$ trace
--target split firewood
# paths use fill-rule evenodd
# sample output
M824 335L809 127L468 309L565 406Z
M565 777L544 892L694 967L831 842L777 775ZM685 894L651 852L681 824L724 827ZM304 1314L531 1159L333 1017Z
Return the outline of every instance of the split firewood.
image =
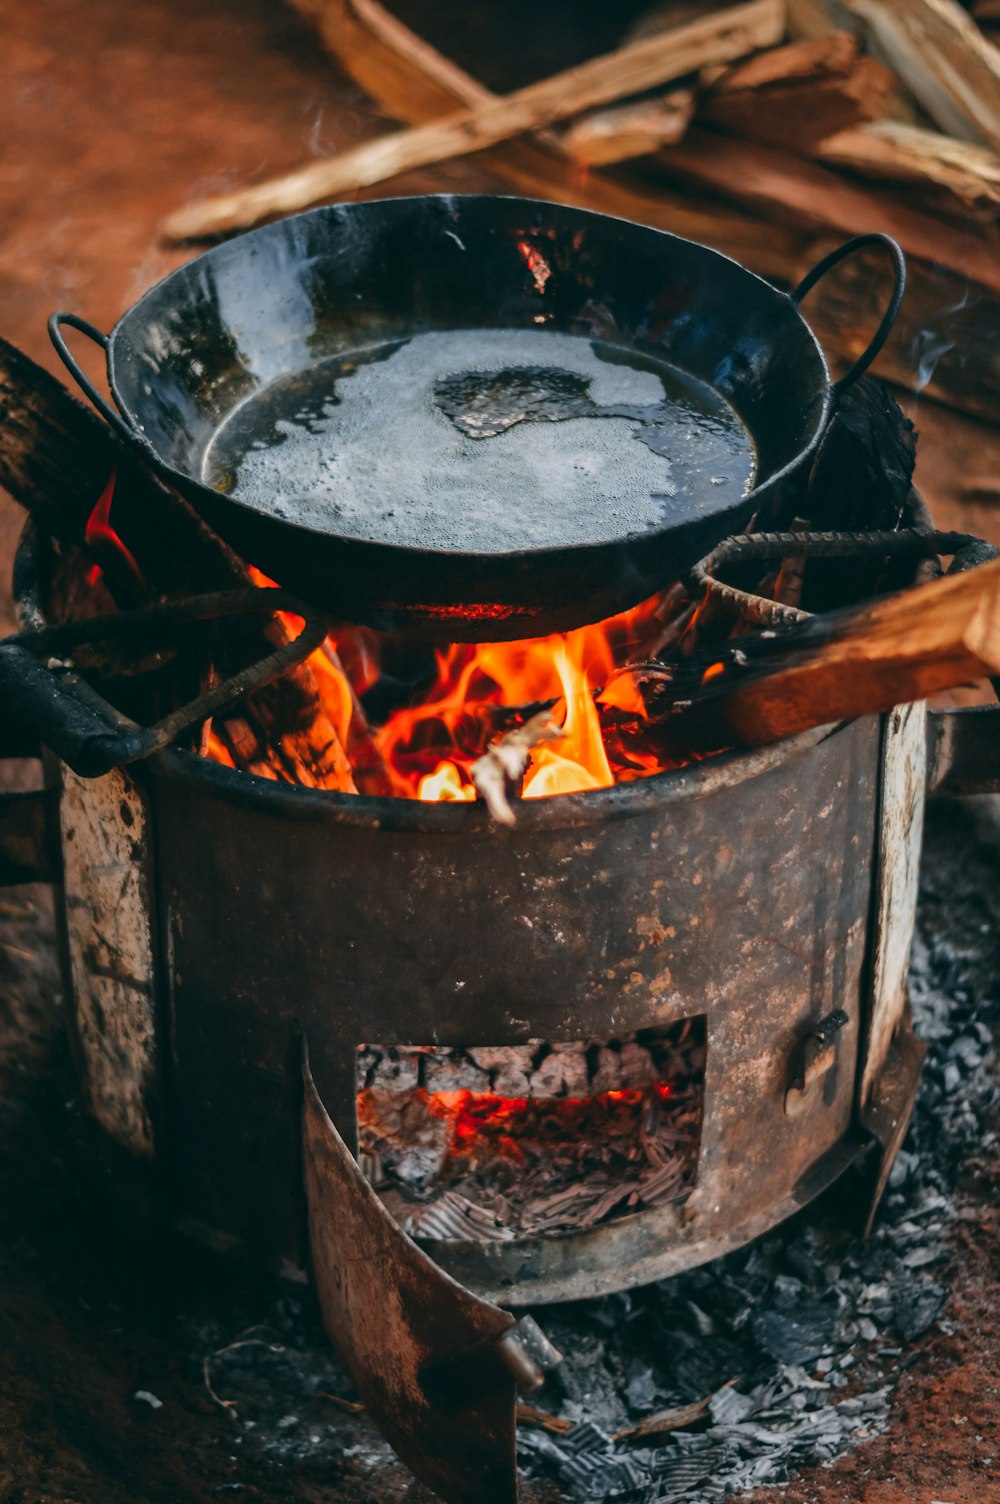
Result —
M803 41L762 53L727 70L712 86L699 108L699 117L734 134L792 149L804 155L825 138L848 127L880 119L892 105L898 86L894 73L873 58L862 55L856 37L838 31L812 41Z
M649 154L666 145L674 144L681 140L694 114L697 96L693 87L683 85L660 96L583 114L560 133L559 142L569 158L587 166L607 165Z
M807 236L788 227L764 223L720 202L704 205L662 186L654 191L595 170L588 173L585 182L569 161L553 132L510 141L481 153L480 164L526 197L548 198L656 227L705 243L737 259L764 276L788 280L807 243ZM388 12L377 0L288 0L292 7L316 28L321 43L341 69L374 99L383 112L410 125L435 119L461 105L471 106L495 95Z
M516 1408L516 1419L518 1424L537 1426L553 1433L564 1435L573 1429L577 1422L544 1412L532 1405L518 1401Z
M715 190L781 219L820 231L833 230L845 236L878 231L892 234L908 255L948 267L994 291L1000 292L1000 269L992 242L974 230L959 231L953 226L907 207L881 194L847 181L825 168L759 143L723 136L693 127L680 144L662 151L657 159L673 174Z
M517 784L527 768L532 750L540 744L559 739L563 734L563 723L557 719L558 705L553 709L545 708L495 742L484 755L471 765L470 772L474 785L486 804L492 817L501 824L512 826L516 824L516 817L509 802L508 787Z
M746 0L703 18L638 41L511 93L404 132L394 133L247 190L218 197L179 211L166 220L165 235L175 241L214 235L256 224L270 217L376 185L409 170L452 159L546 127L590 109L657 87L712 63L729 61L779 41L783 30L783 0Z
M939 132L888 120L882 120L834 133L818 144L814 153L823 163L844 168L876 180L917 186L924 190L922 202L938 204L956 214L973 214L985 220L995 220L1000 213L1000 155L990 148L959 140Z
M773 638L757 640L769 663L757 659L706 675L699 690L666 727L690 746L762 745L812 728L887 710L1000 672L1000 558L978 567L905 590L859 608L851 607L812 619ZM739 643L750 652L751 638Z
M86 549L85 527L112 471L118 468L113 525L154 594L184 590L202 592L251 583L247 565L201 521L188 503L133 460L106 424L69 394L64 385L7 342L0 339L0 484L36 518L42 528L65 544ZM322 705L308 664L291 668L283 678L243 698L238 709L239 735L254 738L253 767L275 778L348 791L355 789L346 753ZM247 618L239 626L240 651L248 654L283 645L290 640L289 629L278 619ZM226 714L215 716L213 730L227 745Z
M981 141L1000 149L1000 53L984 36L957 0L847 0L850 10L866 24L880 52L935 123L949 135L972 141Z

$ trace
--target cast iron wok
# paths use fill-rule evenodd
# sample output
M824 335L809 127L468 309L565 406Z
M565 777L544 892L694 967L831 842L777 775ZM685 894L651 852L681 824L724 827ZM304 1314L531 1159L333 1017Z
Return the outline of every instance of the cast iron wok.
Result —
M187 497L208 523L269 577L340 618L452 640L520 639L596 621L634 604L676 577L750 517L776 485L811 459L839 393L865 370L888 336L902 293L906 270L898 246L886 236L861 235L827 257L788 295L716 252L659 230L556 204L502 197L428 196L334 205L286 219L212 248L155 285L105 335L74 313L53 314L49 329L61 358L107 420L146 461ZM541 316L549 330L594 337L598 328L614 345L662 359L712 388L736 410L757 452L755 484L736 504L707 494L655 530L565 546L474 552L400 546L268 513L203 482L203 462L214 437L236 408L272 381L339 354L430 331L537 327ZM840 382L833 384L822 350L799 310L799 300L828 268L854 250L877 241L894 259L895 285L886 314L868 349ZM65 323L105 346L112 408L78 367L61 332ZM543 254L547 276L536 278L537 253Z

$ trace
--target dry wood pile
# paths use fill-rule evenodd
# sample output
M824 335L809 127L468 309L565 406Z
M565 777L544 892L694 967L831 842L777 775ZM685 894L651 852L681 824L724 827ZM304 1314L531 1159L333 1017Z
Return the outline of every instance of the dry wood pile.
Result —
M291 0L335 60L401 128L247 189L186 206L166 222L167 238L197 241L335 198L390 191L399 175L475 152L498 182L526 194L566 201L650 223L717 247L763 275L793 284L835 239L878 228L896 236L911 260L911 286L898 332L882 358L882 374L974 413L1000 418L1000 365L994 360L992 331L1000 317L1000 48L1000 6L993 0L753 0L721 6L714 0L663 0L622 38L618 48L498 95L376 0ZM810 295L809 314L824 340L846 360L863 350L885 288L876 261L844 264Z

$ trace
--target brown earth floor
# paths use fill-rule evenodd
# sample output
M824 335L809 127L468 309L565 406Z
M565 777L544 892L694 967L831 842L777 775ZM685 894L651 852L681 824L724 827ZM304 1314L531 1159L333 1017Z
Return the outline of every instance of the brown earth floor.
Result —
M107 328L144 288L184 258L157 245L157 224L168 211L198 195L236 185L361 138L379 123L363 96L321 55L301 25L274 0L133 0L2 0L0 24L0 332L55 370L44 327L49 311L69 306ZM377 1495L343 1463L263 1468L249 1485L234 1485L236 1460L219 1441L227 1420L187 1368L176 1310L239 1301L256 1310L253 1281L233 1278L193 1252L159 1259L156 1289L144 1282L141 1231L106 1242L106 1230L74 1193L54 1112L63 1082L53 1017L57 987L44 892L9 893L0 903L0 1268L0 1502L13 1504L172 1504L227 1496L322 1504L427 1498L386 1455ZM890 1432L829 1469L759 1498L792 1504L986 1504L1000 1495L981 1469L1000 1444L1000 1270L997 1257L996 1178L982 1168L957 1245L951 1336L931 1335L897 1389ZM925 403L917 414L922 436L918 479L939 520L1000 538L1000 510L962 497L969 477L1000 476L1000 433ZM495 188L472 160L391 184L391 190ZM22 514L0 495L0 626L10 619L9 566ZM131 1398L156 1373L171 1419Z

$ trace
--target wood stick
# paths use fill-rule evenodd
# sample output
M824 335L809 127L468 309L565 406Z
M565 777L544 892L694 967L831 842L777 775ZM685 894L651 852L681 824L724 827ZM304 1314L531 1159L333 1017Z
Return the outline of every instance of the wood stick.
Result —
M884 56L928 114L947 134L971 141L983 141L1000 149L1000 52L985 38L957 0L847 0L850 10L867 24Z
M112 522L154 592L210 591L251 581L247 565L198 519L191 506L132 460L111 430L56 379L7 342L0 339L0 484L37 519L43 528L67 545L85 547L84 528L113 468L119 469ZM237 714L257 739L257 761L266 760L275 776L353 792L354 786L345 752L321 705L311 670L304 664L240 702ZM282 645L289 640L288 630L277 617L265 623L249 617L240 632L249 652ZM215 731L225 743L226 716L215 717Z
M652 153L663 146L677 143L682 139L694 114L697 96L694 88L682 86L656 98L646 99L584 114L572 122L559 136L560 146L573 161L588 166L607 165Z
M1000 154L989 148L958 140L941 133L889 120L882 120L855 128L840 131L817 144L816 155L823 162L836 167L845 167L876 180L913 184L949 195L956 210L975 213L991 221L1000 213Z
M219 234L380 183L407 171L462 156L559 122L586 110L650 89L712 63L728 61L779 41L783 27L782 0L745 0L741 4L641 40L509 94L430 123L367 142L349 152L306 166L253 188L211 199L172 214L164 225L165 236L174 241Z
M861 55L858 40L848 33L835 32L813 41L803 41L762 53L727 70L713 85L699 107L699 117L733 134L778 145L803 156L832 133L883 117L892 106L899 87L894 74L876 59Z
M1000 559L896 594L864 607L843 610L792 629L774 649L781 654L781 666L747 671L742 683L726 686L724 674L710 681L710 694L699 694L695 713L699 729L709 729L715 745L760 745L821 725L882 711L1000 671L1000 564Z
M1000 268L993 245L983 236L967 229L963 234L953 226L909 208L886 196L847 182L824 167L792 157L763 144L739 140L692 128L681 143L662 152L658 158L670 171L801 226L851 235L880 230L895 236L907 254L943 265L1000 293Z

